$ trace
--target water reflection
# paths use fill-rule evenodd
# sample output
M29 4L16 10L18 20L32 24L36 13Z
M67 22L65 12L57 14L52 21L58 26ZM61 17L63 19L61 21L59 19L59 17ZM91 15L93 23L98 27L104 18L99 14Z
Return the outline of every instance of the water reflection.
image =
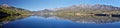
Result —
M52 17L64 20L69 20L80 23L94 23L98 24L107 23L119 22L120 20L120 18L116 17L112 17L102 16L76 16L64 15L50 15L46 14L48 15L44 14L46 15L38 15L37 16L47 18ZM12 21L23 19L29 16L7 16L5 17L0 17L0 25L5 24ZM33 15L35 16L37 15L35 15Z
M53 28L59 27L57 28L62 27L64 28L65 27L69 28L67 27L72 28L70 27L75 28L75 27L78 28L76 27L85 28L90 28L90 27L94 28L92 27L97 28L112 28L110 27L114 28L119 27L120 28L119 26L120 24L119 23L115 23L115 24L112 22L119 22L120 20L120 18L114 17L98 16L79 16L75 15L77 16L73 15L75 16L67 15L48 15L44 14L46 15L34 15L29 17L27 16L9 16L2 18L1 17L1 22L0 23L4 25L0 25L3 26L5 27L3 28L48 28L55 27ZM102 24L104 23L112 23L110 24ZM92 24L86 24L88 23L94 23ZM24 20L19 20L22 19ZM27 18L26 19L26 17L27 17ZM17 20L19 21L16 21ZM12 22L13 21L15 22ZM4 24L4 22L5 22L5 23ZM76 22L77 22L77 23L76 24ZM7 24L6 25L6 23L7 23Z
M73 15L75 16L65 15L38 15L41 17L48 18L53 16L54 17L59 17L59 19L68 20L69 20L80 23L94 23L98 24L109 23L119 22L120 20L120 18L118 17L113 17L101 16L81 16Z
M12 21L14 21L26 18L27 17L29 16L6 16L4 17L0 17L0 25L2 25L8 23Z
M52 17L54 15L45 14L41 14L43 15L35 15L33 16L38 16L46 18Z

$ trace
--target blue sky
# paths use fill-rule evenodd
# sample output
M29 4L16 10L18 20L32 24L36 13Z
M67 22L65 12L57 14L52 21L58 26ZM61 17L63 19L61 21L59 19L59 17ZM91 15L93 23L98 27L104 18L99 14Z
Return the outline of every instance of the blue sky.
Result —
M65 7L73 5L82 4L100 4L111 5L120 7L120 0L0 0L0 4L7 4L17 7L27 9L33 11L42 10L46 8L49 9L50 8L54 8Z

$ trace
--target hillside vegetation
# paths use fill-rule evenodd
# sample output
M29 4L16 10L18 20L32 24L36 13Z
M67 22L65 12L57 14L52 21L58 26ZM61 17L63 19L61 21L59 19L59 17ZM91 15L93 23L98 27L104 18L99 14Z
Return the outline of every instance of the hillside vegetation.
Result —
M11 6L4 4L2 5L0 5L0 11L1 13L0 14L3 15L21 15L30 14L31 12L31 11L20 8L18 8Z

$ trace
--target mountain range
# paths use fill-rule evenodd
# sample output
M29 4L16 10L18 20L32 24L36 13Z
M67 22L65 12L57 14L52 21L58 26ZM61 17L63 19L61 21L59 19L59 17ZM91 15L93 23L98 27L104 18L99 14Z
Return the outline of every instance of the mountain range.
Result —
M111 5L106 5L96 4L90 5L92 4L82 4L78 5L74 5L66 7L56 8L52 10L55 10L56 13L60 12L63 13L74 13L87 14L120 14L120 7L116 7Z
M74 5L66 7L57 8L54 10L63 10L61 9L65 10L64 9L68 10L66 9L71 10L76 10L85 9L83 10L88 9L90 10L91 9L96 10L94 9L99 10L120 10L120 8L118 7L113 6L111 5L107 5L95 4L94 5L88 4L81 4L79 5Z

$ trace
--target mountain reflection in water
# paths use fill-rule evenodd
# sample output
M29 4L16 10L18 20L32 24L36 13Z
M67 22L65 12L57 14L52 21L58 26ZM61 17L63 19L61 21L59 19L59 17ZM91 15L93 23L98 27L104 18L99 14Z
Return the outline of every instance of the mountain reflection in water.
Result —
M64 15L36 15L38 16L46 18L53 17L51 16L56 17L60 19L66 20L70 20L74 22L85 23L94 23L99 24L110 23L119 22L120 20L120 18L118 17L113 17L101 16L79 16L75 15L77 16Z
M119 17L107 17L107 16L78 16L76 15L76 16L71 16L71 15L48 15L48 14L45 14L45 15L33 15L29 17L29 16L6 16L6 17L2 17L0 19L1 22L0 23L1 28L2 26L5 26L6 28L9 28L9 27L15 27L18 28L19 27L19 24L16 23L20 23L21 24L21 21L24 27L25 26L25 27L28 27L28 23L30 26L33 26L33 27L41 27L44 26L47 27L47 25L50 25L50 26L52 25L53 26L55 25L55 26L58 26L58 27L62 25L59 25L59 23L61 23L60 21L62 21L65 20L68 21L69 20L69 21L73 21L71 23L74 22L73 24L71 24L71 27L72 25L74 26L78 26L79 27L79 25L78 24L83 24L81 26L84 25L85 26L84 24L88 24L88 23L90 24L93 23L93 24L106 24L106 23L114 23L114 22L119 22L120 21L120 18ZM61 24L64 24L65 25L66 23L65 22ZM25 28L20 25L22 28ZM58 23L58 24L54 24L54 23ZM21 20L21 19L24 19L24 20ZM59 22L57 20L60 20ZM29 21L32 21L32 22L29 22ZM38 24L35 24L35 23L38 23ZM44 25L42 25L42 22ZM67 23L67 26L68 26L68 23ZM76 24L76 25L73 25L73 24ZM89 25L89 26L92 26L92 25ZM105 25L101 26L102 27ZM17 22L16 20L18 20ZM14 23L13 21L15 21ZM24 21L26 21L25 23ZM118 27L115 25L116 27ZM48 20L51 19L51 20ZM55 19L55 22L54 19ZM78 23L78 24L75 23ZM28 17L26 18L26 17ZM41 17L39 18L39 17ZM44 18L42 19L42 18ZM53 18L55 18L53 19ZM56 19L58 19L56 20ZM12 22L10 23L10 22ZM16 25L14 26L14 25ZM52 19L53 19L53 20ZM23 21L23 22L22 21ZM43 22L44 21L44 22ZM50 21L50 22L49 21ZM48 22L49 22L49 23ZM49 23L50 23L50 24ZM53 24L52 24L53 23Z
M12 21L14 21L26 18L27 17L29 16L6 16L4 17L0 17L0 25L2 25L8 23Z
M38 16L46 18L52 17L56 17L60 19L66 20L70 20L75 22L84 23L94 23L98 24L107 23L119 22L120 20L120 18L116 17L112 17L102 16L75 16L63 15L36 15ZM0 17L0 25L8 23L12 21L23 19L27 17L30 17L28 16L7 16L5 17Z

